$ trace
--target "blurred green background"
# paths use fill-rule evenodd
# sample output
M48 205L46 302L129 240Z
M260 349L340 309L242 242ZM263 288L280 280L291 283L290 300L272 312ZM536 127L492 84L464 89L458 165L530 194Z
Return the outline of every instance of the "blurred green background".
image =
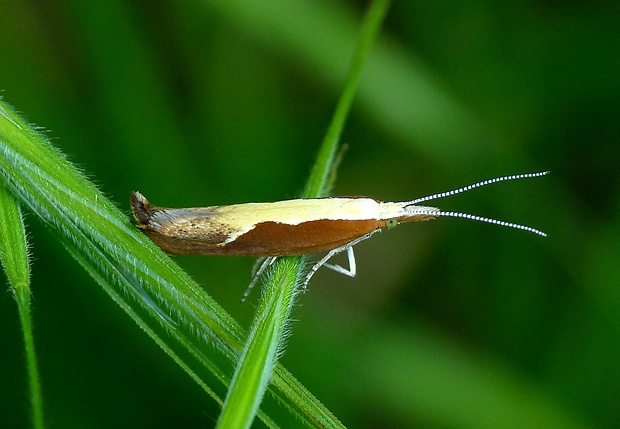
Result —
M356 103L342 138L349 147L338 172L334 195L365 195L388 201L406 200L505 174L551 170L549 177L498 185L436 202L443 209L463 211L531 225L550 233L546 239L528 233L453 218L402 226L357 246L358 278L352 279L322 269L299 301L283 363L348 426L429 428L568 427L614 428L620 426L620 236L618 232L620 145L620 11L617 2L505 1L480 0L459 2L395 1L364 72ZM47 134L129 217L128 192L138 189L159 206L195 206L295 198L302 189L340 92L366 1L121 1L85 2L73 0L7 1L0 6L0 94ZM37 218L26 217L32 244L35 334L49 428L212 427L219 407L149 340L70 257ZM0 427L27 427L28 402L20 328L14 301L7 291L0 296ZM257 292L242 306L238 302L250 279L251 258L186 256L174 258L245 327L252 318Z

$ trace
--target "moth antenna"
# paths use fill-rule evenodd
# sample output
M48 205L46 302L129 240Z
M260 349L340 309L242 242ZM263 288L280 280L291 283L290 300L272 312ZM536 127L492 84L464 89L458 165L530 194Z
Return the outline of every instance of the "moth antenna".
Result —
M473 189L499 182L538 177L546 175L550 172L548 170L543 172L529 173L504 176L482 181L460 188L446 192L438 193L416 199L405 203L407 205L412 205L423 202L442 198L466 192ZM492 223L500 223L500 221L489 222ZM487 222L493 219L488 219L484 221ZM452 212L444 212L448 214ZM527 228L519 228L523 230ZM465 217L463 216L455 216L458 217ZM482 220L483 218L475 220Z
M523 225L480 216L458 212L447 212L439 210L437 211L429 210L427 211L420 211L415 213L418 214L427 215L435 217L450 217L463 218L486 223L494 224L511 228L518 229L531 232L541 236L546 237L546 233L537 229Z

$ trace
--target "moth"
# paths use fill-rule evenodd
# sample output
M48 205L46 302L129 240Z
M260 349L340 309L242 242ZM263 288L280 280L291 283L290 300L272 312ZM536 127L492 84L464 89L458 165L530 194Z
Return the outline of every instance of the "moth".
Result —
M368 197L333 197L310 199L297 199L275 202L251 203L193 208L163 208L152 205L140 192L131 192L131 206L138 228L159 247L171 254L236 255L265 258L245 294L244 299L265 269L279 257L327 252L325 256L315 263L307 274L302 287L304 291L314 274L322 265L352 278L357 274L353 247L380 231L391 228L403 222L427 221L439 217L459 217L528 231L546 237L544 232L527 226L459 212L445 211L435 207L417 205L424 202L446 197L498 182L544 176L548 171L499 177L482 181L457 189L403 202L382 202ZM335 255L344 251L348 253L349 269L326 263Z

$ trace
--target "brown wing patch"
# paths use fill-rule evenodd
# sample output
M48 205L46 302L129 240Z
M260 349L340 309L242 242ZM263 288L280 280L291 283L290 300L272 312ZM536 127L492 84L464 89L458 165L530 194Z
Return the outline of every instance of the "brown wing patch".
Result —
M365 234L385 226L385 221L371 219L351 221L343 220L317 220L301 223L297 225L290 225L273 222L264 222L257 225L250 231L240 236L235 240L225 245L225 253L230 254L260 256L288 256L327 251L343 245Z

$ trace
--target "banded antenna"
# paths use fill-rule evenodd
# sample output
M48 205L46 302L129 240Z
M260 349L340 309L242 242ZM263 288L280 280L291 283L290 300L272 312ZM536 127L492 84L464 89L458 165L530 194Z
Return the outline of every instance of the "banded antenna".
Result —
M469 219L473 220L527 231L546 237L547 234L537 229L528 226L465 213L439 210L420 210L415 205L419 203L439 199L466 192L473 189L500 182L539 177L549 174L549 171L503 176L478 182L464 187L449 191L430 195L406 202L405 208L411 210L417 214L423 214L435 217L452 217Z

